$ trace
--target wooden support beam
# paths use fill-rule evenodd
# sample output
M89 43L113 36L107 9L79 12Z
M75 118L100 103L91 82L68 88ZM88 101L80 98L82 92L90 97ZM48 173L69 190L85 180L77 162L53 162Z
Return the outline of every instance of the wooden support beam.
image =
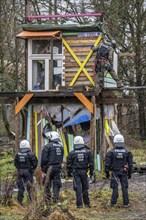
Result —
M124 52L126 53L119 53L118 56L121 57L132 57L136 56L136 53Z
M95 97L94 95L91 99L91 103L93 104L94 108L94 114L91 114L90 127L90 148L94 153L95 163L96 161L97 148L96 137L96 102Z
M113 146L108 135L107 135L105 131L105 137L109 146L110 149L114 148L113 147Z
M31 98L34 94L33 93L31 94L26 94L18 103L15 107L15 115L17 115L24 106Z
M92 103L85 97L83 93L74 93L74 94L86 107L93 115L94 112L94 107Z

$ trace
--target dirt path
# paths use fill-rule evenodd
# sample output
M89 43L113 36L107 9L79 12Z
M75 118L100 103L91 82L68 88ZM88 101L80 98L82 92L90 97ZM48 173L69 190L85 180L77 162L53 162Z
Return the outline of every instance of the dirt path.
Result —
M91 205L91 209L87 208L77 209L75 205L75 194L72 188L72 183L68 182L64 183L60 195L62 205L58 207L59 206L50 207L53 211L57 210L63 213L65 209L72 213L73 218L70 217L62 219L69 220L102 220L106 219L113 220L146 220L146 175L141 175L137 174L137 175L133 174L131 180L129 180L129 197L131 206L128 208L124 208L122 204L121 188L119 186L119 193L120 191L118 202L115 208L108 208L107 205L110 201L111 193L112 192L109 186L109 181L101 180L97 180L96 184L90 184L90 192L89 190ZM23 208L15 204L15 205L11 207L0 207L0 220L23 220L26 215L28 211L28 203L26 203ZM35 212L35 207L33 207L34 218L29 217L27 220L39 220L34 216L38 216ZM47 217L42 217L38 219L40 220L50 220L49 216ZM60 220L61 217L57 218L53 218L56 220ZM14 198L15 203L16 203L16 198Z
M85 220L87 219L92 220L97 219L104 219L115 220L119 219L134 220L145 220L146 218L146 175L141 175L141 176L133 174L132 178L129 182L129 193L130 205L132 205L128 208L124 208L122 204L121 186L120 188L119 186L119 191L120 193L117 205L113 208L108 208L107 206L108 202L110 202L111 191L109 188L109 181L107 181L105 185L103 183L104 182L100 180L95 184L90 185L90 198L92 207L88 210L84 208L81 210L75 212L75 216L79 219ZM97 190L101 188L102 188L102 184L104 186L101 192ZM71 207L69 208L74 212Z

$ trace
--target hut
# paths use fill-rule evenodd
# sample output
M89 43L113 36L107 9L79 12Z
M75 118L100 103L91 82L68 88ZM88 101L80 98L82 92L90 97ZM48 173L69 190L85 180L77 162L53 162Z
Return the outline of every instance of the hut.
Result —
M76 135L81 135L85 138L85 143L93 150L96 164L96 169L101 170L101 164L100 155L103 161L107 146L113 147L109 137L119 132L116 123L116 105L111 100L112 96L105 97L99 87L95 86L94 77L94 65L95 55L90 47L98 45L102 38L103 32L100 24L86 24L82 25L76 24L66 24L60 25L52 24L35 24L29 23L22 26L23 31L17 35L17 48L19 45L19 40L24 38L26 47L26 70L25 74L26 78L26 91L18 95L17 104L15 108L16 116L20 113L21 109L25 107L27 110L26 116L27 120L26 127L26 137L30 142L40 162L41 153L43 146L49 141L42 136L44 128L52 130L56 130L60 133L65 152L65 160L70 150L73 150L73 137ZM107 72L104 78L104 88L109 87L116 87L116 83ZM114 61L115 69L118 63ZM115 56L115 61L117 57Z

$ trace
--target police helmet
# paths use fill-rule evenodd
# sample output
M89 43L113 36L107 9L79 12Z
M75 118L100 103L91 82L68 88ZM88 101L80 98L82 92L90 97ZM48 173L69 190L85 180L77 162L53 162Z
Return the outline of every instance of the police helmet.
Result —
M52 132L48 132L47 135L50 140L60 139L60 135L55 131L50 131Z
M115 146L119 147L123 147L124 145L124 137L120 134L116 134L114 137L113 141L115 145Z
M74 139L74 145L84 144L84 139L80 136L76 136Z
M20 149L21 149L24 148L22 149L26 148L30 148L30 144L28 140L22 140L20 143Z

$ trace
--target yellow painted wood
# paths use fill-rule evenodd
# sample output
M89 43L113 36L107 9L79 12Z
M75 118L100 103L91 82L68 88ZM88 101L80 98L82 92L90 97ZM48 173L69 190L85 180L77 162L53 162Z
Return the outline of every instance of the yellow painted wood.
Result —
M30 94L26 94L20 101L20 103L19 101L15 107L15 115L17 115L24 106L31 98L34 94L34 93Z
M83 70L83 71L89 80L92 84L93 85L95 85L93 80L89 74L88 73L87 71L83 66L81 70L78 74L78 75L75 75L75 76L71 83L70 82L70 86L73 86L79 75L81 71ZM63 43L66 47L72 56L78 64L80 66L82 66L82 64L73 51L70 47L68 43L63 39L62 38ZM92 52L93 54L93 51Z
M81 63L79 59L77 57L73 51L70 47L68 43L63 39L62 38L63 42L63 43L66 47L77 63L78 63L80 67L78 71L74 77L71 83L70 82L70 86L73 86L81 72L82 71L84 72L86 76L92 84L92 85L96 85L95 84L93 80L90 75L89 75L87 71L84 67L88 61L91 56L93 52L91 49L90 51L85 59L83 63ZM94 47L98 45L102 37L103 36L99 36L95 42L94 45Z
M73 86L76 81L82 70L83 71L84 71L85 74L92 84L93 85L95 85L93 80L88 73L88 72L83 70L84 68L84 67L88 61L91 56L93 52L93 50L90 50L90 51L82 64L79 69L75 76L70 85ZM94 45L94 47L98 45L102 37L100 36L99 36L96 41Z
M65 159L66 159L68 155L68 151L66 142L65 137L63 131L60 131L60 134L62 141L64 149L64 155Z
M93 115L94 112L94 107L92 103L85 97L83 93L74 93L74 94L86 107Z
M38 159L38 132L37 119L37 112L34 112L34 118L35 132L35 145L36 149L35 150L36 156Z

